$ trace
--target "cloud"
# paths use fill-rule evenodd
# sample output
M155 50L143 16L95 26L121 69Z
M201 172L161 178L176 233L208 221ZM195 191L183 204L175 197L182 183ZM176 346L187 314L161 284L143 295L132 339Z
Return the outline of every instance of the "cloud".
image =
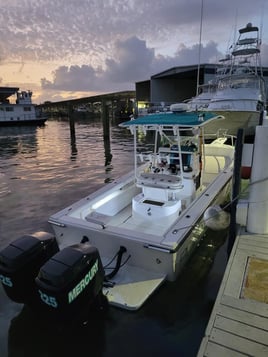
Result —
M53 81L50 81L45 78L41 80L42 89L74 91L108 91L112 88L116 90L134 88L135 82L149 79L151 75L155 74L171 67L182 65L197 64L198 60L199 45L194 45L190 48L183 44L180 45L174 57L169 56L155 55L154 48L148 48L145 41L134 36L123 41L118 40L115 44L115 49L116 57L113 59L106 59L106 69L99 68L95 69L90 65L74 66L61 66L53 72ZM217 44L213 42L209 42L206 46L202 46L202 62L214 62L217 57L219 57L220 53L217 48Z
M128 82L133 82L141 80L147 77L149 72L150 74L152 64L155 57L154 50L146 46L146 41L138 39L137 37L132 37L122 41L118 40L115 44L116 59L106 59L106 68L105 78L110 81L117 83Z
M8 6L3 6L0 13L0 48L0 66L4 84L13 82L19 78L27 82L41 83L42 90L51 93L57 91L86 92L90 91L101 92L134 89L135 82L148 79L153 75L171 67L198 63L201 7L201 1L193 0L42 0L9 0ZM268 65L267 8L266 0L233 0L229 2L218 0L204 0L202 36L201 63L216 62L224 53L232 41L237 29L249 22L259 26L263 25L263 65ZM30 73L26 70L33 62L40 65L40 70ZM5 70L10 63L10 72Z
M95 66L97 62L104 64L109 56L113 58L114 43L124 40L134 37L144 39L149 47L154 48L161 54L161 47L171 44L174 48L181 42L187 43L187 47L197 43L199 38L201 1L192 0L70 0L10 0L7 6L2 7L0 15L0 32L4 34L0 39L1 58L22 58L26 61L35 58L40 61L64 60L66 64L87 64L90 56L90 64ZM265 0L246 1L242 0L233 0L231 4L218 0L205 0L204 5L203 34L203 42L213 41L225 44L228 37L232 36L236 21L239 26L261 17L261 5ZM237 8L239 10L236 20L235 15Z
M50 81L45 78L41 78L41 85L43 89L54 90L79 91L89 91L91 87L96 91L99 87L99 81L98 76L101 74L91 66L87 65L78 66L74 65L69 67L65 66L61 66L53 72L53 81Z

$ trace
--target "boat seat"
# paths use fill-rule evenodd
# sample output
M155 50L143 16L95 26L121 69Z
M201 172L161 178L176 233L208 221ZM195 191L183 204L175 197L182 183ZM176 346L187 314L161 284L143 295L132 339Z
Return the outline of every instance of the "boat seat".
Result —
M92 212L85 216L85 220L91 223L99 225L103 227L105 227L111 219L111 217L107 215L95 212Z
M176 189L181 188L182 185L181 180L178 176L154 173L141 173L139 177L137 177L137 186L141 187L143 186L147 186L163 188Z

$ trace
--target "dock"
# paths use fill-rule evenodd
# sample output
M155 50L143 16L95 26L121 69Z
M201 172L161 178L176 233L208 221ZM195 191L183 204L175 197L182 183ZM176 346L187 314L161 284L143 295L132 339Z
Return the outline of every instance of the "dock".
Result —
M252 356L257 357L268 356L268 234L256 234L248 233L243 226L240 226L238 232L213 309L203 338L197 356L227 357Z

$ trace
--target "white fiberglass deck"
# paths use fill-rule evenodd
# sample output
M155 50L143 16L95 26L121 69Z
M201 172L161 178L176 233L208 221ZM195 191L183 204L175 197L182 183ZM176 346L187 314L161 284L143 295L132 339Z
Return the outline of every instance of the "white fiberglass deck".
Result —
M248 356L261 357L268 356L268 235L252 234L245 232L244 228L240 228L223 279L208 325L198 353L198 357L205 356L229 357Z

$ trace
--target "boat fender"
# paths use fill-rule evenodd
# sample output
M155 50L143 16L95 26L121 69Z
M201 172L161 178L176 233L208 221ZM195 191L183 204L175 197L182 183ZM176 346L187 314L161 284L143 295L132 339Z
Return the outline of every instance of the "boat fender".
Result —
M249 179L251 175L251 167L246 166L242 166L241 169L241 178L244 179Z
M223 210L220 206L216 205L217 206L212 206L207 209L204 214L204 220L206 227L207 227L215 231L218 231L223 230L228 228L230 224L230 214Z

